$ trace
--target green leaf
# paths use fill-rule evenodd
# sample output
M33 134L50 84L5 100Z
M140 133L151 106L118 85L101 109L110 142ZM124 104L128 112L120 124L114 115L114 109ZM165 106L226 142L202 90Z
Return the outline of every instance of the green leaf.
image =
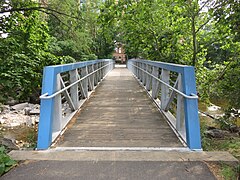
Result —
M0 177L5 171L5 164L4 163L0 163Z
M12 166L17 163L15 162L17 161L15 161L11 159L7 162L6 163L5 165L8 166Z
M0 146L0 153L6 152L5 151L5 147L4 146Z

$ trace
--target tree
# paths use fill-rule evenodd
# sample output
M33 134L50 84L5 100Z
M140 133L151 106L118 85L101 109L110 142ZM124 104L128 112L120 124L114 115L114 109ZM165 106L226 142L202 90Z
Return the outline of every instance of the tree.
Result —
M9 35L5 38L0 38L0 74L1 78L0 79L1 97L7 100L8 97L15 97L21 99L25 99L26 97L36 93L39 91L39 85L41 80L41 76L43 65L50 64L54 61L54 57L50 62L47 57L52 56L46 52L48 45L48 38L49 40L48 29L46 23L42 22L38 12L26 11L21 12L13 12L7 16L2 16L1 19L2 23L1 30ZM12 1L11 6L14 8L23 5L27 5L36 6L36 4L29 1L18 3Z

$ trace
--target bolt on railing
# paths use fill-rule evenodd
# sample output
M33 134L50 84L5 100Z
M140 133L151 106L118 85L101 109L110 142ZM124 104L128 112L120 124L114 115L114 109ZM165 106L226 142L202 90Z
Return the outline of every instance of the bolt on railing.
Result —
M114 67L114 60L95 60L93 61L88 61L69 64L52 66L48 66L44 68L43 76L42 89L40 112L40 119L39 123L38 136L37 149L45 149L49 148L52 143L60 134L74 115L89 96L90 94L101 81Z
M201 146L200 127L198 115L198 97L196 94L196 83L195 78L194 67L182 65L167 63L153 61L132 59L128 61L127 68L132 72L149 93L149 94L156 103L168 120L170 124L173 128L177 134L188 147L193 150L201 150Z

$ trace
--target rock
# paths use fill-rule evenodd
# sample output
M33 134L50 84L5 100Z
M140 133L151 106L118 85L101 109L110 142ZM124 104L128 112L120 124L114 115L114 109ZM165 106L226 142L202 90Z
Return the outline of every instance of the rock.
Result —
M6 104L12 106L18 103L20 102L18 100L10 99L9 99Z
M39 116L36 116L35 119L35 124L39 123Z
M223 131L219 129L210 129L212 130L207 130L205 133L206 136L212 138L224 138L224 131Z
M6 138L2 137L4 138L0 138L0 142L2 146L3 144L5 146L7 150L11 151L12 150L18 150L19 148L18 147L14 142L15 140L10 139Z
M232 133L236 133L240 132L240 128L235 125L231 125L229 129L230 132Z
M209 127L208 125L207 130L211 130L216 129L216 127L210 126Z
M0 119L0 124L4 124L5 123L5 119L1 118Z
M2 112L2 114L10 112L10 106L8 105L1 105L0 108L0 115Z
M29 115L39 115L40 114L40 110L38 109L33 109L35 110L31 110L29 113Z
M40 105L39 104L21 103L22 104L17 104L13 106L7 106L3 105L1 106L3 111L5 112L0 113L0 123L1 123L3 127L14 127L22 125L26 125L31 126L36 124L39 120L40 109Z
M22 124L18 122L13 122L9 124L11 126L9 127L14 127L19 126Z
M33 108L34 106L34 109L40 109L40 105L38 104L34 104Z
M35 125L35 123L31 117L28 117L26 120L26 125L28 126L32 126L34 123Z
M25 107L27 108L24 108L24 114L26 115L30 115L30 111L33 109L29 107Z
M17 105L11 106L12 111L13 110L20 111L20 110L24 110L24 108L29 107L29 104L27 103L21 103L19 104L15 104Z
M209 111L216 111L221 109L222 108L213 104L210 105L212 106L207 107Z

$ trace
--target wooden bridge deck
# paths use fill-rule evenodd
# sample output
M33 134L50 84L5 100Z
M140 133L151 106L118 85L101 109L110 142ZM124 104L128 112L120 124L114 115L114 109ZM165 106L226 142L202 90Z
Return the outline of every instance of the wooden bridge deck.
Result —
M147 95L145 91L138 83L132 75L127 69L128 68L116 68L107 76L82 108L79 116L73 125L64 134L57 146L64 147L181 147L183 146L167 123L162 115L154 105Z

